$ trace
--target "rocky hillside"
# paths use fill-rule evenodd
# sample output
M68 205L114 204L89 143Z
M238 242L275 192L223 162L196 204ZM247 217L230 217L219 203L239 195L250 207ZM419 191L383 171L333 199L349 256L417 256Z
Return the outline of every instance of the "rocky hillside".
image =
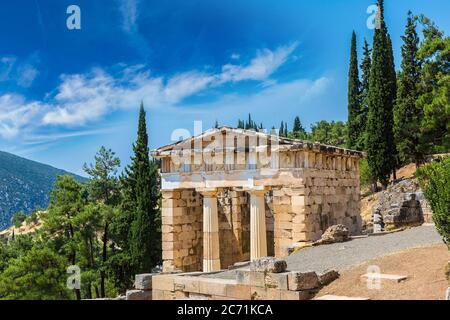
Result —
M417 167L413 164L409 164L397 170L396 175L398 179L394 181L391 175L391 183L387 189L373 194L369 193L365 190L366 195L361 198L361 215L365 232L372 232L373 228L373 215L378 212L381 218L385 230L393 229L404 226L410 226L419 224L423 222L428 223L432 223L432 212L424 196L417 180L414 175Z
M47 208L49 201L49 193L52 189L57 176L67 174L75 176L80 181L84 181L85 179L62 170L43 164L16 156L12 154L0 151L0 230L4 229L10 225L11 219L14 213L22 211L28 214L34 210L40 208Z

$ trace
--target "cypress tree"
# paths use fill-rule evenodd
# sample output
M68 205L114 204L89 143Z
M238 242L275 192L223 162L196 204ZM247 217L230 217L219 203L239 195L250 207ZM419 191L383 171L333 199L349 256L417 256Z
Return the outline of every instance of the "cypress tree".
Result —
M284 135L284 121L282 121L280 127L279 132L279 136L283 137Z
M389 181L389 176L395 165L395 149L393 133L393 112L395 85L393 82L395 78L395 68L393 71L393 59L391 43L384 20L384 15L383 0L378 1L380 24L380 28L375 30L373 44L373 52L369 83L368 100L369 111L368 116L366 143L367 159L372 176L382 183L384 189Z
M136 272L150 272L153 267L161 261L160 228L160 216L158 207L159 195L157 172L157 163L151 161L149 157L148 138L146 123L146 114L142 102L139 115L138 136L136 142L133 147L134 155L130 168L131 182L135 191L135 208L134 219L131 228L131 246L130 244L132 262L136 269Z
M361 134L357 142L356 149L359 150L365 150L365 135L367 123L368 107L368 98L369 82L371 63L371 50L367 41L364 38L363 54L363 58L362 62L360 66L362 72L361 77L360 100L361 105L360 110L359 118L358 120L360 124L361 128Z
M359 116L361 112L360 110L361 106L360 99L360 84L358 68L357 50L356 35L354 30L352 34L351 44L350 63L348 77L348 147L352 149L357 149L357 144L359 139L362 134L362 130Z
M416 101L418 97L418 87L420 80L420 75L421 63L417 56L418 52L419 37L416 31L415 19L410 11L408 15L405 31L405 35L401 37L403 41L402 50L402 58L401 69L399 76L397 98L394 110L394 131L396 144L399 155L400 161L405 162L415 162L417 165L423 161L423 155L420 150L421 146L420 139L420 125L423 115L422 109L416 106Z
M300 119L297 115L294 120L293 129L294 134L296 132L300 132L302 128Z

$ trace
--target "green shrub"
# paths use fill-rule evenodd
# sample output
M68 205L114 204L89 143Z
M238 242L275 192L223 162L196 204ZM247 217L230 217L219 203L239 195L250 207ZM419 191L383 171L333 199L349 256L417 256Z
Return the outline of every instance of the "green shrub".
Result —
M27 215L26 214L22 212L17 212L19 213L15 213L12 218L12 223L16 228L20 228L24 220L25 221L27 217Z
M443 238L445 243L450 247L450 157L447 157L438 162L438 161L431 163L417 169L416 173L419 179L419 182L426 198L433 212L433 220L439 233L440 233Z

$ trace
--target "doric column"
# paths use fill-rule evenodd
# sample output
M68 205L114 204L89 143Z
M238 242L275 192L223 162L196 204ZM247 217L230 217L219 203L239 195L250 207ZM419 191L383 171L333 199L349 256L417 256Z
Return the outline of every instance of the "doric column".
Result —
M264 190L249 190L250 196L250 252L251 260L267 256L266 224L265 205Z
M203 195L203 272L219 271L221 267L220 262L219 230L217 200L217 190L213 189L207 190L197 190Z

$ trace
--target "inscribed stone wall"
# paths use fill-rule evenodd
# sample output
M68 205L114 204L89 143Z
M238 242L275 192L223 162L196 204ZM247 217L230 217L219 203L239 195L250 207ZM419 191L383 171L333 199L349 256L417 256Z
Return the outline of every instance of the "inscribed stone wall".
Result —
M163 198L162 221L162 239L163 261L163 271L170 271L179 270L184 271L194 271L202 269L202 241L203 237L202 216L203 212L201 195L193 190L186 189L181 191L162 191Z
M249 242L249 213L246 194L240 191L234 191L230 189L225 189L218 194L219 233L220 251L221 267L226 268L236 262L249 259L249 246L244 242Z

